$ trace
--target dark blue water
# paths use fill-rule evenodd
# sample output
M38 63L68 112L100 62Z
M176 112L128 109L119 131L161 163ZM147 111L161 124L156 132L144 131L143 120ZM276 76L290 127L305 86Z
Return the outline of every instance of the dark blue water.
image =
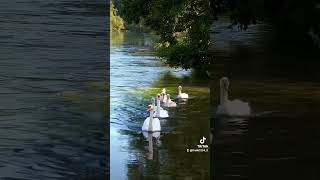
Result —
M1 2L0 10L0 101L0 178L33 179L72 179L104 178L107 170L107 139L105 131L106 119L106 110L105 106L108 53L108 34L107 5L105 1L92 0L82 1L71 0L67 1L62 0L32 1L13 0Z

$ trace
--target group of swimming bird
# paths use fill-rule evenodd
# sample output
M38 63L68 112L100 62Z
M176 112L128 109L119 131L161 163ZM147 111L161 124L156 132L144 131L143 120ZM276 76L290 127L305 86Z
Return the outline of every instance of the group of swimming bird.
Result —
M142 127L142 131L153 132L157 132L161 131L161 127L159 118L168 118L169 116L168 111L162 108L161 106L169 108L173 108L177 107L177 103L172 100L171 99L170 94L167 94L165 88L163 88L161 92L161 93L156 95L156 98L152 97L151 99L151 103L152 104L148 105L147 110L150 114L145 120ZM177 99L180 99L185 100L189 98L189 95L185 93L182 93L182 88L180 85L178 88L178 92Z
M168 118L169 116L168 111L162 108L161 105L170 108L177 107L177 104L170 99L170 94L166 94L166 90L167 89L163 88L160 94L157 94L156 99L152 97L151 103L153 104L148 105L147 111L151 114L145 120L142 127L142 131L153 132L157 132L161 131L161 127L159 118ZM220 104L217 108L216 114L219 115L234 117L246 117L251 116L251 109L248 103L237 99L233 100L228 100L229 84L229 79L226 77L222 77L220 80ZM189 98L188 94L181 92L183 87L179 86L178 91L177 99L181 99L185 100ZM154 104L156 100L156 105Z

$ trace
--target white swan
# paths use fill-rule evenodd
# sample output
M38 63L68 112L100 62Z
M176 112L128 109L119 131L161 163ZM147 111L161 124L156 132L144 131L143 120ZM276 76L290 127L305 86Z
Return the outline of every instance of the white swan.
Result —
M161 102L165 103L166 101L167 103L167 99L166 90L167 89L163 88L160 95L161 95L160 98Z
M180 85L178 88L178 94L177 98L180 99L188 99L189 98L188 94L184 93L181 92L182 88Z
M169 117L168 112L169 111L161 109L160 100L160 94L158 94L157 97L157 104L156 108L157 106L156 112L154 112L154 117L164 118L168 118Z
M152 99L153 107L152 105L148 105L148 107L147 111L150 112L150 116L147 118L145 120L142 127L142 131L146 131L150 132L161 131L161 129L160 120L158 118L154 118L153 116L154 112L153 108L154 106L154 99Z
M228 100L229 81L227 77L224 77L220 79L220 104L218 107L217 114L223 115L234 116L249 116L251 115L251 111L250 107L248 103L237 99L232 101Z
M164 104L165 107L177 107L177 104L173 101L171 100L170 95L171 94L167 94L167 102L165 103Z
M153 102L154 103L150 104L150 106L154 107L152 108L156 110L157 108L158 107L153 105L155 104L155 100L156 99L152 98ZM160 105L160 110L164 110L163 109Z

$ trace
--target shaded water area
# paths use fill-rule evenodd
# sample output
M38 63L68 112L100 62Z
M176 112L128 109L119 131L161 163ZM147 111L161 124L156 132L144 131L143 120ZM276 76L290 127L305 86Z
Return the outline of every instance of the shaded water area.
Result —
M187 153L187 148L195 148L199 144L199 140L204 136L209 139L210 120L209 111L209 95L208 80L204 80L195 76L192 71L187 71L166 67L159 59L155 57L152 48L155 41L156 37L147 34L135 32L123 32L119 33L114 33L111 37L111 41L110 88L110 110L111 114L110 125L110 179L184 179L188 178L199 179L209 179L209 162L210 158L209 153ZM146 112L147 106L150 102L151 97L161 92L161 88L166 88L173 99L177 96L177 86L183 85L183 92L187 92L190 97L186 102L182 101L178 102L178 107L167 109L170 117L166 119L160 119L161 127L161 132L152 134L142 133L141 128L145 118L150 115Z
M106 177L107 165L107 147L106 124L107 110L104 106L106 94L106 82L108 49L107 17L107 4L103 1L50 0L42 1L25 1L14 0L2 2L0 8L0 20L2 25L0 31L0 52L1 56L0 73L0 178L7 179L88 179L93 178L102 179Z
M288 30L285 35L274 26L268 23L249 26L248 30L242 31L235 27L231 29L226 27L231 24L226 19L222 18L212 26L211 38L215 44L210 49L212 56L211 79L211 103L213 108L212 129L215 137L212 154L212 163L213 177L220 180L227 179L320 179L318 163L320 159L320 144L318 140L320 136L320 94L319 57L319 50L315 50L305 42L301 42ZM239 99L249 102L251 108L254 113L254 117L244 119L238 118L218 118L213 115L219 103L219 79L223 76L227 76L230 81L229 99Z

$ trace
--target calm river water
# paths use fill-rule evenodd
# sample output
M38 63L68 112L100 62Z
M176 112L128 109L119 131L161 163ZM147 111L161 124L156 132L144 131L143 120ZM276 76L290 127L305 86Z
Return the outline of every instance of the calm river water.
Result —
M154 56L152 49L155 38L151 35L141 33L128 32L113 34L111 40L111 62L110 66L111 72L110 76L111 80L110 101L111 105L110 140L110 175L112 180L125 179L183 179L187 178L200 179L209 179L209 153L186 153L187 148L195 148L199 141L204 136L209 139L210 118L209 113L209 104L210 100L209 95L208 80L203 80L196 78L192 72L167 67L158 59ZM151 97L160 92L163 87L171 94L173 98L177 95L177 89L178 85L183 85L183 91L188 92L190 99L186 102L182 102L178 103L178 107L173 109L168 109L170 118L166 119L161 119L162 130L159 138L152 138L152 143L151 145L148 136L144 137L141 131L142 123L148 115L146 111L147 106L150 102Z
M319 179L319 155L320 145L318 140L320 136L320 78L318 61L320 54L305 43L298 40L295 35L288 31L284 34L279 32L277 28L269 24L252 25L244 32L235 27L231 29L226 27L231 23L222 18L212 28L212 39L214 43L210 50L213 56L211 92L212 111L215 112L219 102L219 79L223 76L229 77L230 83L230 99L239 99L249 102L252 110L256 116L248 119L232 118L221 118L213 117L212 122L213 131L215 136L212 154L212 168L214 172L213 178L221 180L230 179Z
M0 100L0 179L88 179L93 178L102 179L106 177L108 156L106 128L105 89L105 82L108 57L107 9L106 2L102 1L53 0L39 1L32 1L13 0L2 2L0 8L0 19L1 23L0 34Z

